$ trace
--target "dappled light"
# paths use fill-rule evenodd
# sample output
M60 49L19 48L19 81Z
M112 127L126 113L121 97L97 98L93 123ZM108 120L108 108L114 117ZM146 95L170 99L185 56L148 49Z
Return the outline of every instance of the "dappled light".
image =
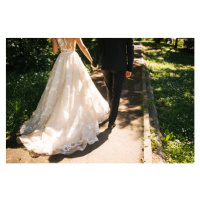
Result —
M123 145L129 140L133 143L132 148L138 149L136 153L141 157L143 146L142 141L144 130L143 122L144 114L144 101L142 80L144 80L142 74L143 58L146 64L145 73L150 75L150 83L153 91L154 99L148 99L147 106L150 111L152 104L155 104L159 121L160 130L162 134L162 147L166 155L165 161L171 163L194 163L194 38L138 38L135 42L133 75L129 78L126 78L124 82L120 100L120 104L117 119L117 125L115 129L108 129L108 120L100 125L100 131L98 137L99 141L91 145L87 145L84 151L78 151L70 155L62 155L62 154L47 156L40 155L38 159L42 161L54 163L65 162L76 162L80 159L88 159L88 155L90 155L109 144L111 137L122 137L126 134L126 140L119 144ZM23 122L29 119L33 112L36 108L47 83L54 62L59 54L52 54L52 47L49 39L42 38L38 39L21 38L11 39L7 39L6 60L6 132L7 139L6 144L7 150L12 149L20 153L22 157L28 152L24 146L16 142L16 136ZM107 99L105 82L101 70L93 72L89 62L78 46L76 50L80 56L87 70L103 98ZM91 55L95 53L97 42L97 38L87 38L83 40ZM154 128L153 119L150 112L151 134L158 135ZM158 144L151 138L152 151L155 152L158 148ZM26 162L36 162L30 152L30 159ZM119 148L117 142L115 148ZM12 158L8 158L10 163ZM100 67L102 61L100 60ZM147 91L147 98L149 96ZM146 77L145 81L148 82Z
M161 130L164 136L165 146L167 157L166 157L169 162L193 162L194 158L194 56L191 52L183 51L180 49L176 50L169 44L162 43L158 45L153 42L142 42L146 47L144 52L147 60L148 71L150 74L152 87L154 91L155 103L158 110L158 113Z

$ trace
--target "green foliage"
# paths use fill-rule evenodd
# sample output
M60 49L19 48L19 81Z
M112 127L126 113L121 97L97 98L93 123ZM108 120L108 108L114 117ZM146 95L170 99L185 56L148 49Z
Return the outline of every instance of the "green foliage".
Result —
M152 133L156 133L156 129L154 127L150 127L150 132Z
M47 82L49 75L49 71L43 71L41 70L38 72L31 71L21 74L16 71L12 72L7 75L6 88L6 132L7 136L12 133L16 133L16 132L25 120L28 120L32 113L36 108L37 104L39 101Z
M139 38L143 40L141 41L152 41L154 39L152 38Z
M174 137L173 132L169 132L169 131L170 130L166 129L164 134L163 141L167 141L166 142L170 139L171 141Z
M170 140L164 143L165 144L165 148L166 158L168 162L173 163L193 163L194 161L194 143L192 142L188 142L185 138L181 138L181 139Z
M161 128L161 132L165 134L164 135L163 139L167 161L174 163L194 162L194 55L186 52L179 48L175 50L171 48L171 44L169 44L162 42L158 45L153 42L141 42L149 48L145 52L148 62L148 66L149 72L151 76L151 82L154 92L155 103L158 111L159 119Z
M133 38L134 41L140 41L144 38Z
M160 43L163 39L164 38L154 38L155 43Z
M42 38L38 39L34 38L7 38L6 41L6 68L7 72L13 71L16 70L20 72L25 72L31 70L37 71L40 70L50 70L53 64L53 63L57 56L52 52L52 48L48 39Z
M182 39L178 39L178 47L181 48L182 48L184 44L184 40Z
M156 140L152 139L151 141L151 145L152 151L156 150L156 149L160 148L160 146Z
M184 40L184 44L187 49L194 49L194 38L188 38Z

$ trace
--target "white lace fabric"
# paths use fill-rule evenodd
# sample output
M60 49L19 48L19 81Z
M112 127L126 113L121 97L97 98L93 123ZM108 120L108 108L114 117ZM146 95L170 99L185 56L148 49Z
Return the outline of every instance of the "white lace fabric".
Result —
M108 117L109 108L108 104L99 92L90 77L78 54L75 51L75 40L72 39L68 41L66 37L65 39L57 39L61 51L54 65L45 89L43 93L36 109L30 119L23 124L20 130L21 135L19 138L26 148L40 154L54 155L55 154L70 154L78 150L84 150L87 144L92 144L98 140L97 136L99 133L99 123L105 121Z

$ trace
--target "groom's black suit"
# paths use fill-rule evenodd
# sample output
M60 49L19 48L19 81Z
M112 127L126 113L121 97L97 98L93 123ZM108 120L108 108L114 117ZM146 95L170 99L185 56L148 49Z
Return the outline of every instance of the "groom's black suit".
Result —
M125 75L125 72L128 71L132 72L132 70L134 55L133 53L134 49L133 40L130 38L101 38L103 39L98 39L98 43L95 55L93 59L93 66L96 67L99 59L102 54L102 70L107 89L107 93L109 105L111 110L109 118L109 124L114 124L115 121L117 116L120 98L123 83Z

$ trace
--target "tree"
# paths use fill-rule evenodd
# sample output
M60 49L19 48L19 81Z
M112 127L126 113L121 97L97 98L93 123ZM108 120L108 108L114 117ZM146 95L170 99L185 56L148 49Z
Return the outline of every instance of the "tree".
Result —
M177 49L178 42L178 38L176 38L174 48Z

